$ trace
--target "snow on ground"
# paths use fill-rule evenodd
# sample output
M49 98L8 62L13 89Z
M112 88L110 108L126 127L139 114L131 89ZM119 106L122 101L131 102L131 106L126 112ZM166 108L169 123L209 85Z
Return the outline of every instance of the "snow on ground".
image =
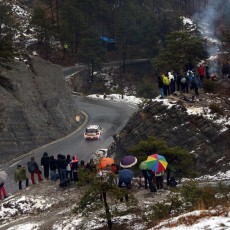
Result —
M172 218L168 220L164 221L158 225L154 227L154 230L189 230L189 229L196 230L206 229L213 230L225 230L230 229L230 212L223 212L222 215L219 215L219 210L204 210L200 211L195 211L180 215L180 216ZM178 222L182 224L178 225Z
M215 181L230 180L230 170L226 171L225 173L223 172L218 172L217 174L213 175L204 175L200 177L195 178L194 180L197 181ZM189 180L191 179L184 178L180 181L184 182ZM225 159L220 159L221 161Z
M92 94L93 95L88 95L89 98L96 99L100 99L112 101L116 101L117 102L122 101L128 103L137 104L137 105L141 103L143 99L135 97L136 96L131 96L123 95L123 99L122 100L122 95L120 94L112 94L106 95Z
M228 126L230 125L230 121L229 117L225 116L225 117L211 113L211 111L209 107L199 106L199 102L197 99L197 101L193 106L189 107L187 107L187 111L188 115L193 115L202 116L223 127L220 131L220 133L228 130ZM91 94L93 95L88 95L89 98L107 100L119 102L120 101L127 103L129 103L139 105L144 102L144 99L133 96L131 96L123 95L123 100L121 94L110 94L106 95L106 97L103 95L95 94ZM151 100L161 102L169 109L174 106L179 106L175 104L178 102L177 101L170 99L164 98L166 99L160 99L160 95L154 99ZM221 102L222 101L218 101L218 98L215 98L215 102L220 104Z
M12 220L13 217L22 215L23 214L31 214L43 211L49 208L55 203L55 199L49 197L37 196L23 196L18 199L18 197L10 197L11 199L10 200L6 199L3 204L0 205L0 223L5 223L9 220Z

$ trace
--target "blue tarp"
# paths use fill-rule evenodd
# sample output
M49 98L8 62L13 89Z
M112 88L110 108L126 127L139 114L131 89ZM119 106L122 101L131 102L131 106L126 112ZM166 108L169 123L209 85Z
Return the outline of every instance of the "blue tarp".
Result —
M109 38L105 36L101 36L100 39L105 42L108 43L115 43L115 40L111 38Z

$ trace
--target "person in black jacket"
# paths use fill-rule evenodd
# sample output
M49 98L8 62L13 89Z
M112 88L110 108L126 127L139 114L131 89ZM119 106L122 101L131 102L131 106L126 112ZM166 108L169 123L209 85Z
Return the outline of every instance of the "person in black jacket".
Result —
M62 154L59 162L60 170L60 180L61 180L60 184L63 184L67 182L68 180L66 175L67 171L66 168L67 166L66 157L63 155Z
M50 156L49 166L50 168L50 176L52 181L56 181L57 177L56 176L57 162L57 160L53 157L55 156Z
M42 157L41 160L41 166L43 167L44 171L44 175L45 179L49 179L49 165L50 157L49 157L47 152L44 152Z
M39 183L41 180L42 182L42 180L39 168L37 163L35 162L34 157L31 157L31 162L30 160L27 164L28 168L28 170L31 174L31 178L32 184L35 184L34 175L35 172L38 176Z
M164 92L163 88L164 86L162 78L159 74L158 77L158 83L160 95L160 98L163 99L164 97Z
M157 192L156 187L153 182L154 177L154 173L150 170L142 170L142 174L144 178L145 185L145 189L148 189L149 188L151 192L156 192L156 190Z

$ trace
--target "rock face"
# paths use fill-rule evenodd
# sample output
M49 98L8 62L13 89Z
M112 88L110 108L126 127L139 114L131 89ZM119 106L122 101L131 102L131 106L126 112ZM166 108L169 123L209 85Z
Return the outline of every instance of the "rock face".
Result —
M206 119L202 116L192 115L188 115L184 106L182 105L175 105L170 108L161 102L153 101L153 102L133 116L121 132L118 138L111 147L110 151L118 153L122 154L130 148L137 144L139 141L144 140L150 136L163 137L167 142L170 148L171 147L179 146L194 154L197 160L194 168L198 174L209 173L213 173L225 170L229 170L230 166L229 164L230 158L230 134L229 127L224 129L221 125L213 122L213 121Z
M34 57L29 60L29 65L19 61L6 64L6 68L0 67L0 94L1 98L0 103L0 144L1 164L12 158L65 135L71 131L76 127L75 117L78 112L77 107L73 105L73 101L71 100L70 93L63 76L61 67L52 64L37 57Z

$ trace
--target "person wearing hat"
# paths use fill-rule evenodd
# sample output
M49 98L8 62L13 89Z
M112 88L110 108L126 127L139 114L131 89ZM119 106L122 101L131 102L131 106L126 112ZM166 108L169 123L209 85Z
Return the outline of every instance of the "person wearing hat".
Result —
M30 186L29 185L29 179L27 177L26 172L26 168L19 164L16 169L14 176L15 181L18 182L19 186L19 190L23 189L22 188L22 181L24 181L25 179L26 183L26 187Z

